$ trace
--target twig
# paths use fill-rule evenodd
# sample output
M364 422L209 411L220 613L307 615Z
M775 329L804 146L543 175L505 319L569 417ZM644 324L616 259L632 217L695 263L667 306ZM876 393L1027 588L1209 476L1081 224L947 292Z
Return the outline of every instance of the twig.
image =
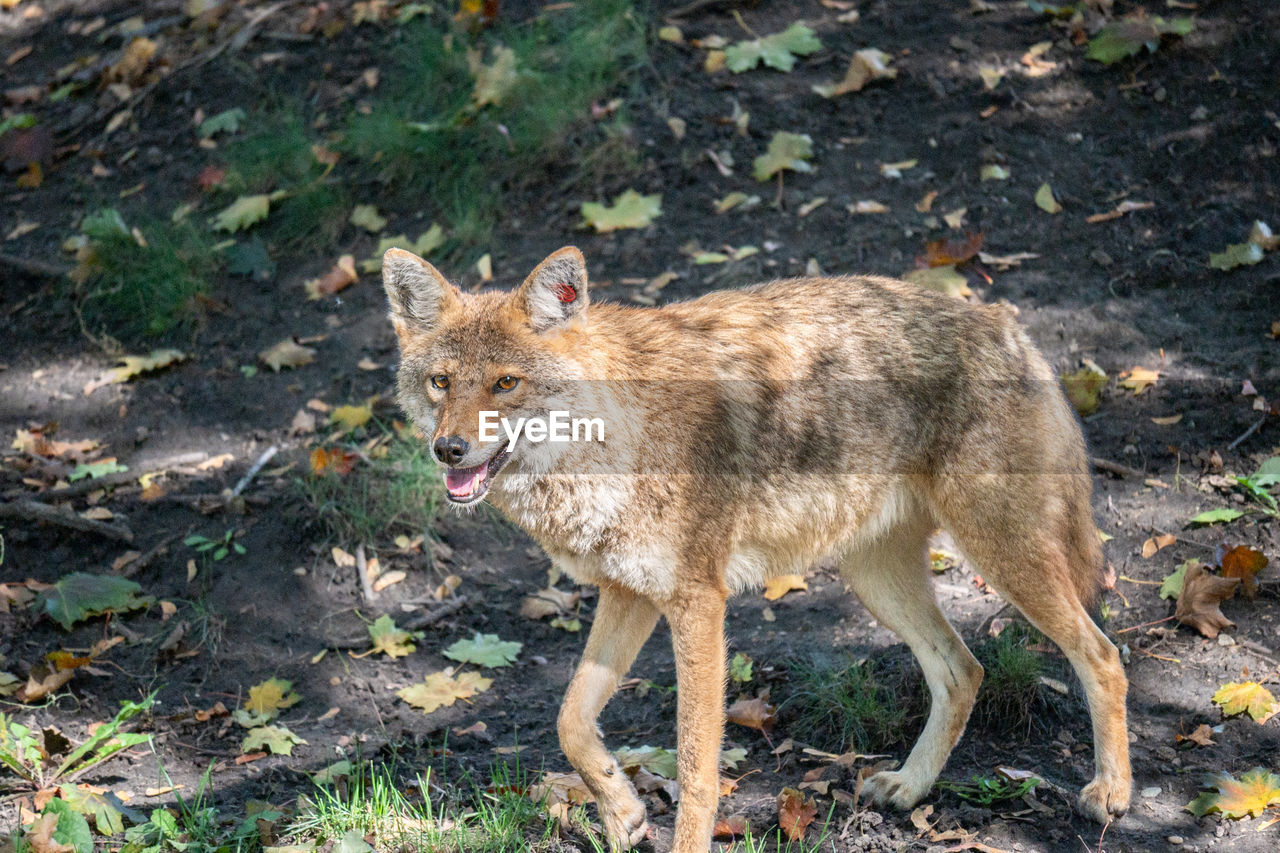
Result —
M156 545L122 568L119 573L120 577L130 578L145 568L176 539L177 534L163 539Z
M86 518L67 508L57 507L36 501L24 499L0 504L0 518L17 518L29 521L52 523L84 532L95 533L114 540L132 542L133 534L129 527Z
M1091 457L1091 464L1096 468L1121 477L1137 477L1144 478L1148 476L1145 472L1128 466L1098 457Z
M1176 614L1172 614L1164 618L1132 626L1122 629L1116 631L1116 634L1121 634L1170 621L1176 617Z
M423 613L397 626L406 631L417 631L433 625L461 609L467 602L466 596L458 596L444 603L434 610ZM370 636L366 633L358 636L330 640L325 642L325 647L334 650L345 650L364 649L370 645Z
M30 275L51 278L60 278L69 272L70 268L57 264L41 261L22 258L5 253L0 253L0 266L8 267Z
M1175 540L1181 543L1192 545L1211 551L1216 551L1216 546L1206 544L1192 539L1188 539L1158 528L1150 528L1157 533L1169 536L1173 536Z
M172 468L201 462L208 458L208 453L201 451L196 451L177 455L150 463L144 468L106 474L100 477L90 478L59 488L40 493L40 497L50 500L61 500L78 496L140 478L147 475ZM4 493L4 497L17 497L31 493L26 489L14 489Z
M1247 430L1228 445L1228 450L1233 450L1259 430L1265 422L1268 415L1264 414L1261 418L1252 424Z
M369 577L367 569L367 562L363 543L357 546L355 554L357 571L361 585L363 596L366 604L370 604L377 599L377 594L373 588L371 579Z
M231 497L237 497L244 491L265 465L269 461L278 453L279 449L275 444L265 450L262 454L235 486L231 493Z

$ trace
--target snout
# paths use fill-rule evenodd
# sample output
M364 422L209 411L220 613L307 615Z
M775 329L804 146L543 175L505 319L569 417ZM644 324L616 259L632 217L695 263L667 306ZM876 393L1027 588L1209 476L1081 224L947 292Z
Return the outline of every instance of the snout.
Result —
M441 464L449 466L456 466L460 464L470 449L469 443L463 438L457 435L439 436L435 438L432 447L434 456Z

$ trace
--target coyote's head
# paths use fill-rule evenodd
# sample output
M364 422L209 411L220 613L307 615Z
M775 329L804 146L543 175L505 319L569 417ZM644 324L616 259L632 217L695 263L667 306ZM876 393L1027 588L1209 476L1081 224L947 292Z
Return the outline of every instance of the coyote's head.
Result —
M552 404L581 374L581 369L569 355L581 330L589 299L584 257L575 247L565 247L547 257L515 291L466 294L454 287L431 264L404 250L388 249L383 260L383 280L390 304L390 316L401 347L401 362L398 375L398 399L403 410L429 437L432 454L443 467L448 500L457 506L470 506L481 501L505 466L520 464L522 454L534 455L519 443L511 443L501 429L481 440L480 412L494 412L514 423L518 418L545 417Z

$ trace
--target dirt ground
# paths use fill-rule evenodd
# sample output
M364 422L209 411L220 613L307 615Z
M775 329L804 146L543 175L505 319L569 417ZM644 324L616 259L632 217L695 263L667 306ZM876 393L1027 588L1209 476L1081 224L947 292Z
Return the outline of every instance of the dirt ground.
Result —
M965 268L976 301L1008 300L1060 374L1090 358L1111 376L1098 412L1083 421L1092 454L1143 474L1095 473L1095 513L1118 581L1105 595L1107 631L1126 648L1135 790L1131 814L1102 832L1071 814L1071 797L1092 774L1091 735L1078 683L1059 699L1064 721L1012 734L970 727L943 775L957 781L1007 765L1044 776L1037 800L977 808L944 793L932 800L939 829L963 827L993 849L1026 851L1167 849L1176 835L1187 850L1274 851L1280 829L1252 820L1197 819L1185 810L1205 772L1280 769L1280 724L1223 717L1210 698L1222 682L1280 678L1280 587L1273 567L1262 574L1258 599L1232 598L1222 609L1237 626L1214 641L1164 618L1174 611L1152 586L1188 558L1209 558L1223 541L1280 556L1276 521L1256 512L1225 527L1188 528L1192 515L1236 502L1220 475L1250 473L1280 445L1277 419L1258 412L1244 382L1265 398L1280 397L1279 255L1227 273L1208 267L1209 254L1244 240L1255 218L1280 226L1280 6L1261 0L1199 3L1194 33L1114 67L1087 61L1063 30L1020 3L996 2L979 15L965 2L858 1L859 21L845 25L827 4L778 2L704 4L676 20L687 38L748 38L734 16L762 35L804 18L825 45L790 72L705 73L705 49L653 40L650 65L626 105L643 166L638 177L599 184L600 201L629 187L663 196L663 215L646 229L598 235L579 229L578 198L560 195L554 175L521 188L489 247L498 286L512 286L547 253L570 242L584 250L599 299L635 300L641 282L673 270L660 302L802 272L903 274L932 239L963 236L940 217L964 206L966 231L985 234L984 252L1036 254L1007 270L982 262ZM437 764L447 737L449 780L517 756L522 767L564 770L553 721L584 637L520 616L521 597L545 586L549 561L520 533L490 512L440 517L436 557L382 550L383 567L409 574L366 604L353 569L336 567L291 483L306 469L310 437L289 434L294 415L314 398L334 406L392 392L395 346L377 276L367 276L335 298L308 303L301 287L345 251L367 258L377 241L352 229L324 256L283 258L273 280L220 279L217 309L183 345L191 359L169 370L83 394L111 360L82 335L57 281L7 264L0 279L0 433L57 420L59 439L95 438L134 471L179 453L232 454L225 467L171 477L168 499L145 501L135 480L99 499L134 535L131 544L50 526L5 520L2 580L51 582L71 570L105 573L128 548L150 557L129 571L148 594L177 605L82 622L70 634L26 609L0 613L0 653L19 676L54 648L83 649L118 633L126 640L37 709L5 701L5 711L74 733L155 689L159 703L143 729L155 733L155 755L138 750L85 781L138 793L168 776L191 791L210 764L216 801L290 803L314 771L351 752L410 767ZM41 227L0 243L4 256L57 264L85 206L145 183L131 201L169 211L212 155L195 144L188 115L198 105L210 113L254 96L219 83L226 64L281 50L290 57L259 70L261 92L311 74L345 78L377 61L378 35L352 28L323 43L259 39L195 72L175 73L135 106L137 130L85 136L85 149L64 151L36 189L20 189L5 175L0 232L32 220ZM735 599L727 627L731 648L751 654L776 699L786 695L786 665L815 651L874 659L897 645L821 567L804 590L770 603L757 594ZM0 57L30 42L35 52L0 70L4 90L40 80L85 49L66 26L96 16L162 18L180 4L46 3L42 19L0 11ZM525 644L516 666L496 672L492 690L427 716L397 700L394 692L449 664L439 651L479 630ZM249 686L271 676L289 679L303 699L282 718L306 743L283 755L237 765L241 732L229 723L193 724L183 712L241 700ZM775 758L770 750L789 736L785 709L770 736L731 724L727 741L748 751L739 788L720 808L770 826L777 792L823 764L796 749ZM438 607L432 590L451 573L466 603L429 629L415 654L397 660L320 651L383 611L402 618ZM828 850L901 850L938 847L903 814L856 811L818 796L821 814L832 808ZM674 693L623 689L601 718L610 746L674 746ZM964 638L976 641L1003 607L962 565L936 577L940 600ZM781 185L754 182L749 165L776 130L812 137L814 173L788 174ZM852 51L873 45L892 54L898 78L828 101L809 87L839 77ZM241 375L259 351L288 336L324 336L316 363L289 372ZM269 446L281 448L235 510L201 511L197 497L232 487ZM234 527L247 553L201 564L189 580L187 534L218 536ZM660 626L631 673L663 687L675 684L668 637ZM735 264L696 266L681 248L695 240L705 249L751 244L764 250ZM663 849L675 811L658 794L648 795L655 850ZM1139 396L1116 385L1116 374L1136 366L1160 370L1160 380ZM29 490L16 454L5 458L0 484L6 499ZM764 198L756 209L713 215L713 202L736 190ZM1210 747L1189 749L1175 740L1203 723L1224 726ZM1022 55L1045 40L1053 69L1033 77ZM1032 202L1039 184L1050 182L1064 210L1051 216ZM1085 221L1127 199L1155 205L1101 223ZM421 211L393 211L389 234L417 226ZM1006 69L996 91L984 91L978 64ZM1141 545L1162 532L1178 540L1146 559ZM479 283L473 266L440 262L467 286ZM879 200L889 212L854 216L846 205ZM731 154L733 175L719 174L706 151ZM823 778L851 792L852 773L832 767ZM1006 166L1008 180L980 181L982 165ZM484 720L488 739L449 732ZM727 119L738 108L751 114L745 136ZM919 160L892 179L879 164ZM0 804L0 823L17 818L13 800ZM656 30L675 3L649 10ZM675 140L667 118L684 119L686 135ZM112 174L94 176L91 146ZM1189 14L1148 1L1151 14ZM933 190L932 211L916 207Z

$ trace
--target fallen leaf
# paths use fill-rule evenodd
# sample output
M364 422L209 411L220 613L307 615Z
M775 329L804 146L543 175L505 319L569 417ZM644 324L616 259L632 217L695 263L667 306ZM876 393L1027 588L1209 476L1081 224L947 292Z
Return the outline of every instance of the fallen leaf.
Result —
M765 580L764 599L771 601L779 599L789 592L808 589L807 583L802 575L797 574L776 575Z
M1210 525L1216 523L1228 523L1236 520L1245 515L1242 511L1226 507L1222 507L1200 513L1188 521L1188 524L1197 525Z
M369 204L355 205L349 218L349 222L372 233L378 233L387 225L387 219L379 214L375 205Z
M384 614L368 626L374 652L381 652L392 658L404 657L412 653L416 648L412 641L414 636L409 632L397 627L391 616Z
M120 366L113 368L85 385L83 391L85 395L92 394L97 389L106 385L123 383L141 374L161 369L185 360L188 356L176 349L157 349L146 355L127 355L119 358Z
M1221 708L1225 717L1246 713L1258 724L1264 724L1280 710L1280 705L1271 692L1257 682L1249 681L1240 683L1229 683L1221 685L1212 697L1212 701Z
M814 171L808 161L813 156L812 139L806 134L798 134L787 132L776 132L772 136L765 153L755 158L753 162L753 174L758 181L766 181L784 170L808 173Z
M308 743L283 725L273 725L251 728L242 741L241 748L242 752L247 754L264 749L275 755L292 755L293 746Z
M258 358L275 372L279 372L283 369L300 367L314 362L316 350L297 343L290 337L259 353Z
M1010 171L1005 167L998 164L984 164L980 170L980 180L984 182L986 181L999 180L1001 181L1006 180L1010 177Z
M485 678L474 672L463 672L455 678L450 670L428 674L422 683L398 690L396 695L407 703L427 713L431 713L439 708L452 706L459 699L466 700L488 689L492 683L492 679Z
M249 695L243 707L250 713L267 716L273 716L281 710L290 707L299 702L301 697L292 691L292 681L275 678L271 678L249 689Z
M234 133L239 131L241 124L247 117L245 110L239 107L226 110L206 119L198 126L197 133L203 139L208 139L219 133Z
M475 108L480 109L488 105L501 105L507 98L519 80L516 54L510 47L496 46L493 50L493 62L486 66L482 60L482 52L478 50L467 50L467 59L470 70L475 80L472 96L472 103Z
M340 257L333 268L322 277L306 281L304 286L309 300L317 300L335 294L358 280L354 259L352 255L348 254Z
M381 269L383 255L389 248L401 248L412 252L424 258L442 246L446 241L443 230L437 223L433 223L427 231L421 233L416 241L412 241L404 234L380 239L373 257L360 262L360 271L364 273L378 273Z
M980 251L977 256L981 262L992 265L999 271L1004 271L1021 265L1023 261L1036 259L1041 256L1035 253L1023 252L1006 255L995 255Z
M536 802L546 802L551 805L561 804L574 805L582 805L596 801L579 774L575 772L565 773L545 772L540 781L529 788L529 797Z
M140 595L141 587L130 579L109 575L95 575L79 572L74 572L64 576L51 586L37 594L33 607L47 615L66 630L70 630L74 623L107 612L124 612L148 606L154 599Z
M749 830L748 820L741 814L733 814L717 819L713 827L712 834L714 839L727 840L745 836Z
M1160 374L1160 370L1152 370L1140 366L1136 366L1120 373L1119 386L1133 391L1135 396L1142 394L1158 381Z
M1250 243L1254 243L1266 251L1272 251L1280 247L1280 236L1275 235L1267 223L1257 220L1252 225L1248 239Z
M846 205L849 212L856 215L877 214L886 213L890 212L890 208L886 205L878 201L872 200L860 200Z
M636 748L624 747L615 750L613 754L624 771L628 771L640 768L665 779L675 779L677 775L677 758L674 750L658 747L644 746Z
M1213 729L1207 724L1201 724L1189 735L1175 734L1175 741L1179 743L1186 742L1194 743L1199 746L1206 747L1215 743L1212 739Z
M1256 243L1248 242L1229 245L1223 252L1210 254L1209 263L1211 268L1223 271L1228 271L1240 266L1257 264L1262 261L1264 254L1262 247Z
M363 426L372 419L372 409L366 405L341 405L332 410L329 417L329 424L340 426L343 432L348 432Z
M734 73L741 73L754 68L761 63L769 67L785 72L791 71L798 56L806 56L821 49L822 45L812 29L800 22L790 25L786 30L753 40L740 42L725 48L726 66Z
M842 79L831 83L814 85L811 90L825 98L832 98L862 90L868 84L877 80L890 80L896 78L897 70L888 66L893 61L890 55L876 48L864 48L854 53Z
M1206 774L1201 783L1202 787L1210 790L1200 794L1184 808L1199 817L1214 811L1228 818L1259 817L1269 807L1280 804L1280 776L1259 767L1243 773L1238 781L1228 773Z
M922 268L949 266L957 266L971 260L979 254L985 240L985 234L980 232L966 234L963 239L943 239L926 242L925 253L916 259L916 266Z
M959 273L954 266L940 266L931 268L911 270L902 276L904 280L911 282L927 289L936 291L957 299L964 300L973 295L965 276Z
M1244 546L1236 546L1222 554L1220 562L1221 573L1224 578L1239 578L1241 582L1241 590L1250 600L1257 597L1256 575L1269 564L1268 558L1261 553Z
M789 841L798 841L802 839L806 830L816 817L817 807L812 797L806 800L802 792L796 789L788 787L783 789L777 797L778 817L779 826Z
M595 228L596 233L606 233L622 229L642 228L651 224L653 220L662 214L661 202L662 198L660 194L642 195L633 189L628 189L614 199L613 205L607 206L602 203L586 202L581 205L583 224Z
M1155 208L1154 202L1124 201L1111 211L1087 216L1086 223L1098 223L1116 219L1134 211L1151 209Z
M1186 573L1191 566L1199 562L1192 557L1180 565L1175 571L1163 578L1159 594L1161 599L1177 599L1181 594Z
M1150 538L1144 542L1141 551L1143 558L1149 558L1155 554L1160 550L1173 544L1176 542L1176 536L1169 534L1160 534L1162 535Z
M943 218L946 224L951 228L957 230L963 227L965 216L967 212L967 207L960 207L944 215Z
M250 227L268 216L273 198L278 198L280 194L260 194L240 197L216 216L213 223L214 230L224 231L233 233Z
M1221 602L1233 596L1240 582L1239 578L1223 578L1210 573L1199 563L1188 568L1184 578L1182 590L1178 597L1175 617L1178 622L1195 628L1208 638L1217 638L1220 629L1234 627L1234 623L1225 617L1220 610Z
M1112 64L1137 54L1145 47L1150 52L1155 52L1162 37L1168 35L1185 36L1194 29L1194 19L1190 17L1178 17L1167 20L1160 16L1148 16L1141 9L1101 28L1089 42L1085 57L1105 64Z
M749 699L740 699L731 704L726 711L726 717L729 722L765 732L771 730L775 720L775 707L767 702L765 698L758 697Z
M1050 184L1046 182L1040 185L1034 197L1035 204L1041 209L1050 214L1059 214L1063 209L1062 205L1057 201L1054 195Z
M522 647L522 643L503 641L495 634L482 634L477 632L472 639L457 641L442 652L444 656L460 662L493 668L506 667L515 661Z
M1164 426L1173 425L1179 423L1184 416L1180 413L1171 416L1155 417L1150 418L1153 424Z
M938 195L938 191L932 190L925 194L920 201L916 203L915 208L916 212L926 213L930 211L934 202Z

